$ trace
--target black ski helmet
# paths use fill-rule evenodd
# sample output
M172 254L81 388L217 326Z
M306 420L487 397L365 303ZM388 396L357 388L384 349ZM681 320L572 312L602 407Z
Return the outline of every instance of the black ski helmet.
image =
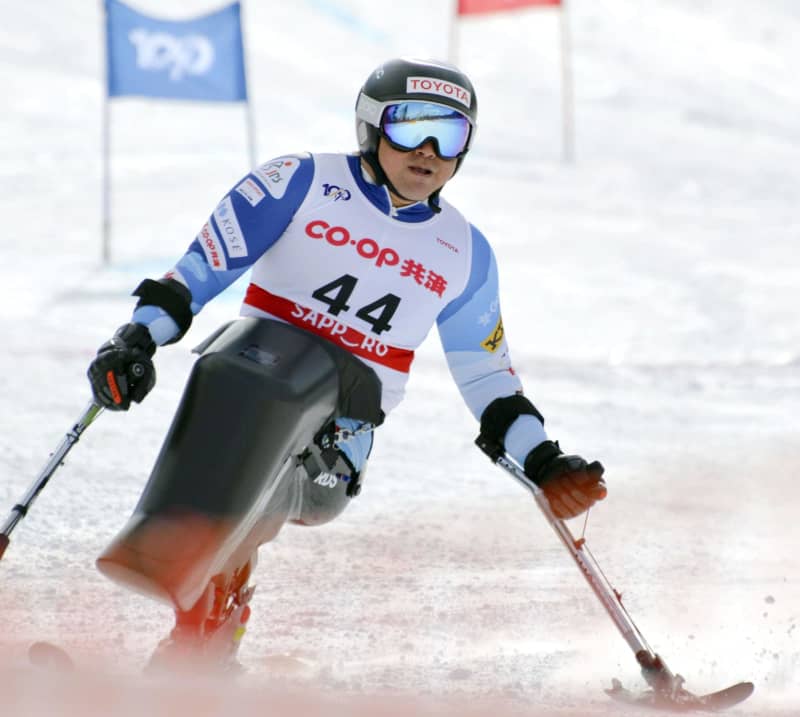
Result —
M457 67L442 61L406 58L396 58L384 62L371 73L359 91L355 109L356 119L356 134L361 154L376 173L378 182L391 186L377 159L377 149L380 136L380 125L384 109L390 104L412 100L423 101L441 105L454 109L466 116L470 122L471 130L464 153L470 148L477 127L477 99L471 80ZM460 167L464 154L457 159L456 171Z

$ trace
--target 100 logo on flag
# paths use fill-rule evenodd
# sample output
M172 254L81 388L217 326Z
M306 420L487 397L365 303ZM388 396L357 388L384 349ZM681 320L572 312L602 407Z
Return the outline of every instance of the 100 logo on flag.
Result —
M136 49L136 63L140 69L157 72L167 70L170 81L180 81L186 74L203 75L210 71L215 57L214 47L209 38L201 35L192 35L181 37L162 32L151 32L138 27L129 33L128 38Z

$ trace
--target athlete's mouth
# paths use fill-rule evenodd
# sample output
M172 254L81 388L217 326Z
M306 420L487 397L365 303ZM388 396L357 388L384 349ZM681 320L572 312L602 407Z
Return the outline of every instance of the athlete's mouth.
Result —
M432 170L424 167L414 166L410 166L409 168L413 173L418 174L422 176L430 176L433 172Z

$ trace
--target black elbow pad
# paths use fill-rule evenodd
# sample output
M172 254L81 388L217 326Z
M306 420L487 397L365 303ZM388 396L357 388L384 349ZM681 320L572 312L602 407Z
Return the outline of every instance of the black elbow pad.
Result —
M165 311L178 325L179 333L165 344L175 343L183 337L191 325L193 318L191 307L191 293L183 284L174 279L168 278L163 278L158 280L144 279L131 295L139 297L137 308L144 306L156 306Z

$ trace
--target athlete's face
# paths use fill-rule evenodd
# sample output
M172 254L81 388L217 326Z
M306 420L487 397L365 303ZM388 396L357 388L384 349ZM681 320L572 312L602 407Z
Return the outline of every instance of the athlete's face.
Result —
M407 205L413 202L427 200L429 196L442 187L455 173L458 159L443 159L437 156L433 145L430 141L413 150L407 151L396 150L381 138L378 147L378 158L381 166L392 184L406 200L391 193L393 205L397 207Z

